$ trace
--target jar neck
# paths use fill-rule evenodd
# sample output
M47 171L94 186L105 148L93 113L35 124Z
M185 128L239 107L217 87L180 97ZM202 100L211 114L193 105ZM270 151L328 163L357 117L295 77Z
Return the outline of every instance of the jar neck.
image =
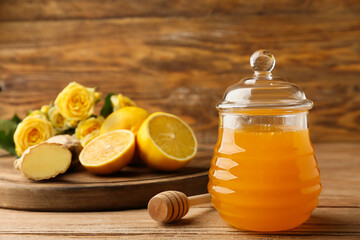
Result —
M223 128L238 129L256 126L260 129L268 130L275 129L294 131L295 130L303 130L308 128L308 118L307 120L308 111L295 111L282 114L265 114L261 115L260 112L253 114L249 113L233 112L220 112L220 123L219 127Z

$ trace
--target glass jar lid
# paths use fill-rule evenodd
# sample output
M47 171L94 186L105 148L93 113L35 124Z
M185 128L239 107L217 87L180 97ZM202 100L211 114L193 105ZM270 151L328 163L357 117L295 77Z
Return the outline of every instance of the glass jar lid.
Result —
M225 92L222 102L217 105L218 110L236 110L259 109L287 109L308 110L312 108L313 102L307 98L302 90L294 84L290 83L283 79L272 75L271 72L275 65L275 58L273 54L266 50L258 50L251 55L250 64L254 71L254 75L250 77L244 78L237 83L229 87Z

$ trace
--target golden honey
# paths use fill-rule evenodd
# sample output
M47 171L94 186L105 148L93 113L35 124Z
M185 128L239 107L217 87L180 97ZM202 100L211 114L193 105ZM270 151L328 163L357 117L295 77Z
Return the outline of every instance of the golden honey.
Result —
M320 176L313 148L310 142L308 130L298 130L285 127L266 127L259 125L255 125L236 130L227 128L219 128L219 138L215 148L210 172L209 191L212 196L212 202L222 218L229 223L237 228L260 231L275 231L293 228L303 223L309 218L312 211L318 204L318 196L321 190Z

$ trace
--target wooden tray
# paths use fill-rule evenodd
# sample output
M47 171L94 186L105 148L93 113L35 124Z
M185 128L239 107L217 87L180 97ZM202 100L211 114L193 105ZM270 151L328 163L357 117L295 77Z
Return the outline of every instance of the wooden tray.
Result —
M181 191L188 195L192 195L201 194L207 192L208 172L211 156L211 149L199 151L196 159L184 168L175 172L169 173L156 172L144 167L127 167L119 173L108 176L100 176L94 175L88 172L82 167L57 177L55 179L37 182L26 179L22 174L13 168L14 157L7 155L0 156L0 207L4 208L41 211L95 211L129 209L146 207L148 200L157 193L167 190L176 190Z

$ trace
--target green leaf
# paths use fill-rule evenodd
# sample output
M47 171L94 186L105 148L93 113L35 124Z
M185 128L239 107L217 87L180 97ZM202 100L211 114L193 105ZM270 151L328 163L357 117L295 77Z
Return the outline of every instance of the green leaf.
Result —
M113 112L113 108L110 97L116 94L112 93L111 93L106 96L104 104L100 112L101 115L105 118Z
M1 148L7 151L11 154L16 155L15 148L15 144L13 138L13 136L19 122L21 122L20 118L15 114L11 120L1 120L0 118L0 148Z
M73 135L75 132L75 128L70 128L66 130L61 133L57 134L59 135L62 134Z
M14 133L16 129L17 125L18 124L10 120L4 120L0 119L0 132L4 132L6 134L4 135L9 135Z
M22 121L21 120L18 116L19 115L15 114L14 115L11 120L13 122L17 124L18 124Z
M13 155L16 155L15 149L15 145L13 141L14 140L10 141L8 135L7 135L2 131L0 131L0 147L8 152Z

